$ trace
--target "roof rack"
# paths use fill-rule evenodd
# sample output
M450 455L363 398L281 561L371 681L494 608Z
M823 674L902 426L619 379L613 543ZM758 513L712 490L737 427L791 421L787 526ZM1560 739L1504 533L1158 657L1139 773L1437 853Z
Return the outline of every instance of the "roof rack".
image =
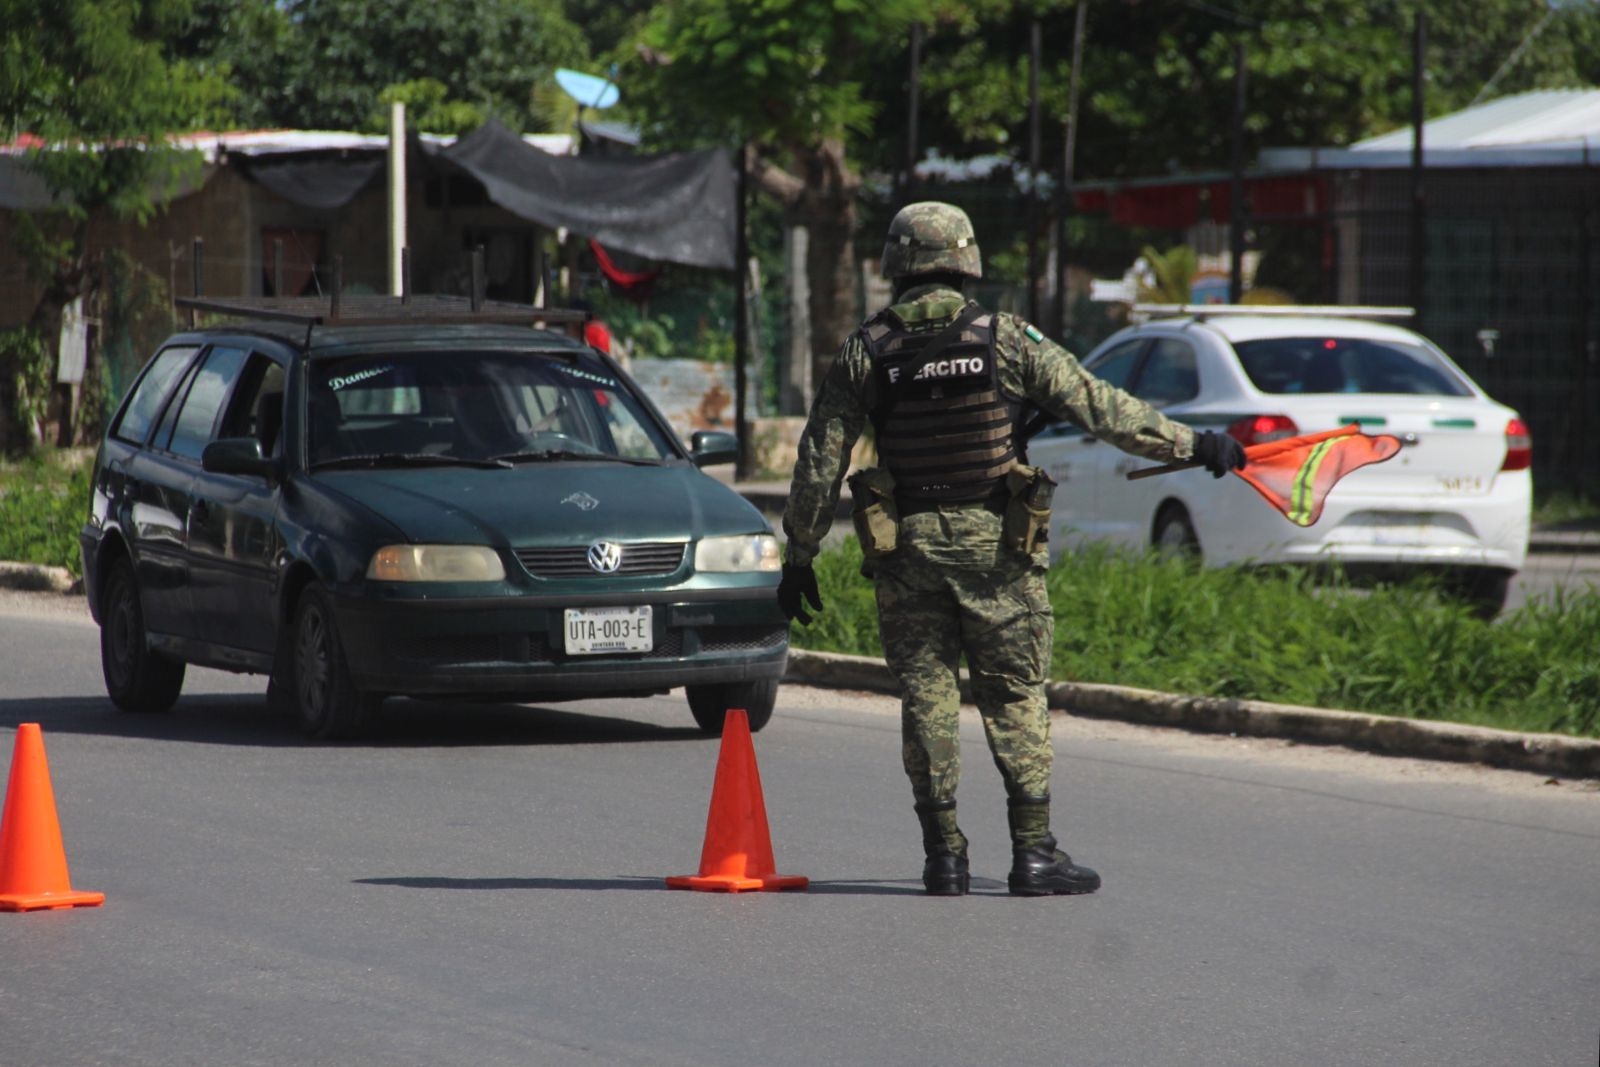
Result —
M1133 304L1132 312L1143 319L1182 316L1192 316L1197 322L1219 315L1265 317L1314 317L1368 319L1410 319L1416 316L1415 309L1406 307L1290 305L1168 304Z
M543 323L579 323L589 319L589 311L550 308L504 301L472 301L469 297L440 294L420 294L409 296L363 294L338 297L177 297L174 303L187 309L310 326L490 323L532 325Z
M343 293L343 257L335 255L331 292L325 296L279 297L210 297L200 295L203 242L197 237L194 246L194 295L174 298L174 305L189 310L191 327L196 324L196 313L202 311L253 319L291 323L306 326L306 345L310 343L312 330L319 326L376 325L502 324L536 326L587 322L592 316L587 310L549 308L513 302L487 300L484 296L484 253L481 244L470 252L471 296L410 293L410 249L401 248L401 295ZM282 263L281 251L274 261Z

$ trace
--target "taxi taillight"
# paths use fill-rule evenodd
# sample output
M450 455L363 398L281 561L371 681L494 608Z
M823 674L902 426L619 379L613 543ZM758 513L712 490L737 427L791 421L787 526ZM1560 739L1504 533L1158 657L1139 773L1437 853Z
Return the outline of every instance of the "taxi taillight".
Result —
M1296 436L1299 431L1295 422L1285 414L1247 416L1237 420L1229 425L1227 433L1245 446L1249 446Z
M1531 466L1532 458L1531 435L1525 422L1519 418L1512 418L1508 423L1505 430L1506 453L1501 470L1512 471L1527 469Z

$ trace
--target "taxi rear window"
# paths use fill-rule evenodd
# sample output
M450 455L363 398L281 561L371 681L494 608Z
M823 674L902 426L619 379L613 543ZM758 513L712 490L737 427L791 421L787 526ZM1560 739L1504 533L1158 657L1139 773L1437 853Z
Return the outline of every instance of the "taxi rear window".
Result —
M1450 366L1425 346L1395 341L1323 336L1296 338L1275 338L1236 343L1234 348L1248 377L1260 391L1273 394L1318 394L1367 393L1454 396L1471 396L1471 391Z

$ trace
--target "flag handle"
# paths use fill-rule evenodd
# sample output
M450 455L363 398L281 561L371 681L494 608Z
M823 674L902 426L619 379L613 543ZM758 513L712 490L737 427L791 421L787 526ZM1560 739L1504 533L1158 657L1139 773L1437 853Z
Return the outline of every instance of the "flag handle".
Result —
M1200 467L1205 465L1199 461L1183 461L1164 465L1139 469L1131 471L1126 476L1129 481L1138 480L1159 475Z
M1360 424L1349 424L1336 429L1253 445L1245 446L1246 460L1252 462L1262 460L1285 451L1337 437L1360 434ZM1203 466L1201 461L1192 459L1132 471L1127 474L1127 479L1131 481Z

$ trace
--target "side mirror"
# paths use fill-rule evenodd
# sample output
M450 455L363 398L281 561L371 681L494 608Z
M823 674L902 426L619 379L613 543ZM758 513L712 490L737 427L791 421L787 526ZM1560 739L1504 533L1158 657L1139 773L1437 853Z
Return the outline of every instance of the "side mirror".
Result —
M277 462L263 455L260 441L255 437L223 438L209 443L202 453L202 468L210 473L253 475L271 479L277 476Z
M737 438L734 434L722 431L696 431L691 438L691 458L697 467L734 462L738 459L739 446Z

